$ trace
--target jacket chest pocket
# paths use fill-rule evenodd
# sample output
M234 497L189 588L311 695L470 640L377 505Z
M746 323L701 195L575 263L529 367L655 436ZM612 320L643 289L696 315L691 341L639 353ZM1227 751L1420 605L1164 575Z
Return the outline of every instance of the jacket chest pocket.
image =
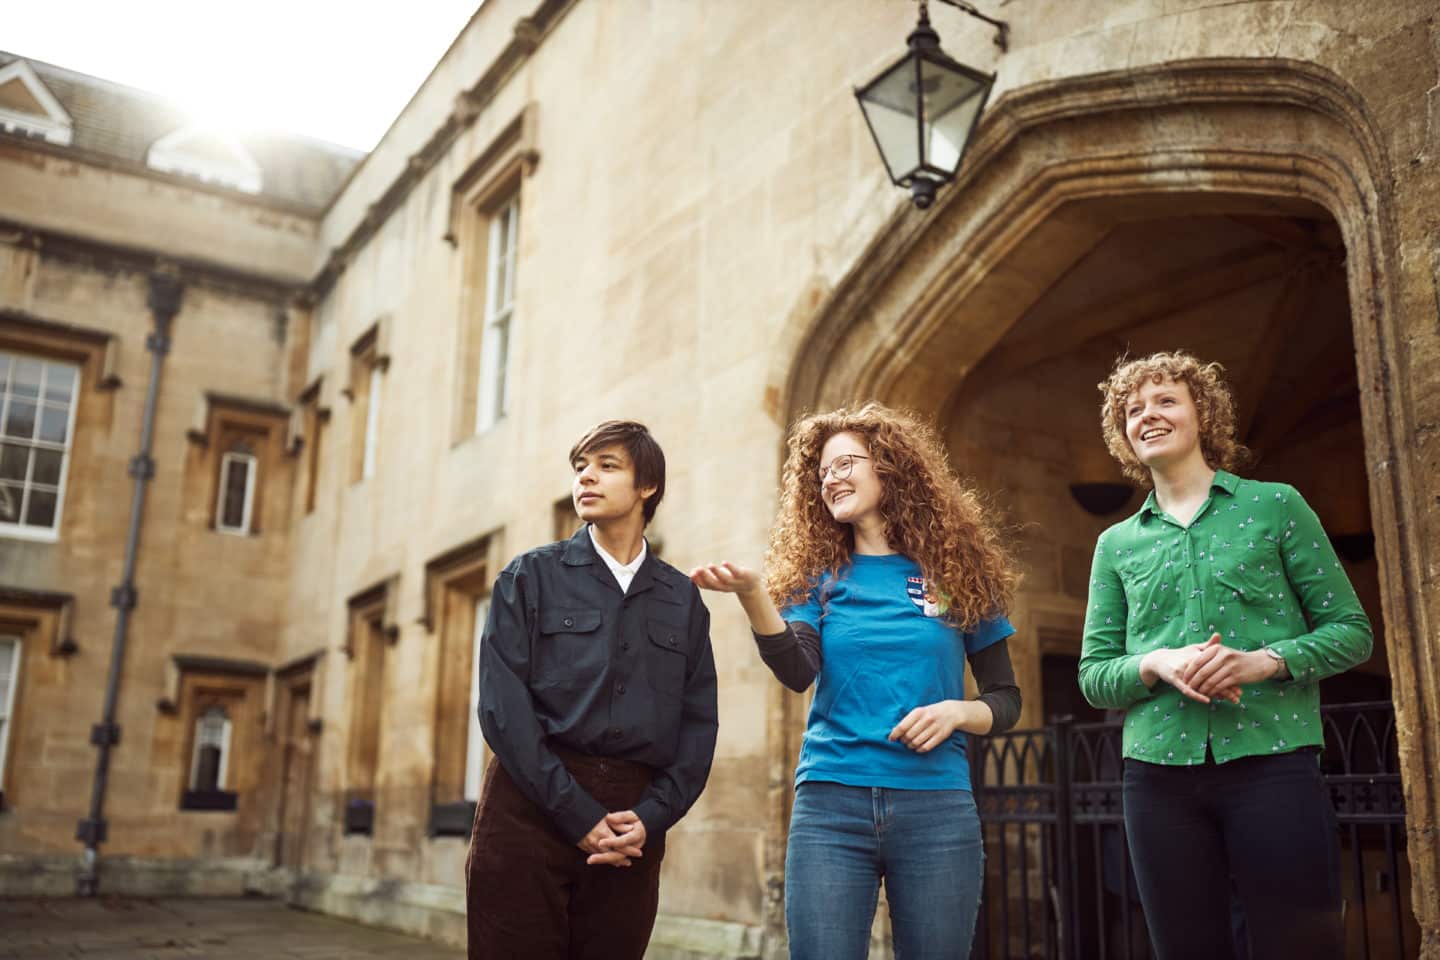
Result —
M683 628L663 621L649 620L647 630L648 642L645 646L647 681L655 692L679 698L683 696L687 667L685 636Z
M581 687L590 685L603 674L608 658L603 634L601 611L596 609L562 609L542 610L534 666L534 681L537 686Z

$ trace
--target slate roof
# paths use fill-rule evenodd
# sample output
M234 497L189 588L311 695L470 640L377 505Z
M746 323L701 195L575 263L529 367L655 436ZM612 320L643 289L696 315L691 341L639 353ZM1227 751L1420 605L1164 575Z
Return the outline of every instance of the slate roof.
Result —
M148 149L155 141L191 123L193 119L161 96L15 54L0 51L0 68L23 58L69 114L74 124L71 147L144 167ZM277 133L238 134L237 138L263 172L260 195L318 211L325 209L364 155L360 151L293 134Z

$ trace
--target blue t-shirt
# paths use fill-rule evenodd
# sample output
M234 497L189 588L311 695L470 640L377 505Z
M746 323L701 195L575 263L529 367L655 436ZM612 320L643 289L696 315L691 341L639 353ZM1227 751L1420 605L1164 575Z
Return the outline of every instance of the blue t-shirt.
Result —
M943 608L934 595L927 597L920 565L901 554L880 556L854 555L835 577L816 586L806 601L783 610L784 619L811 624L821 637L822 663L796 772L796 784L810 780L834 782L852 786L909 789L971 789L964 733L959 731L928 753L917 753L887 735L912 709L944 700L964 698L964 657L1011 636L1016 631L1003 616L984 621L971 633L958 630L942 619Z

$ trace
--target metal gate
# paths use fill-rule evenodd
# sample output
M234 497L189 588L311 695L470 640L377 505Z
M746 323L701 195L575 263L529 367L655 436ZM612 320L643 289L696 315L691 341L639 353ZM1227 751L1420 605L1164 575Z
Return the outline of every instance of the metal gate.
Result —
M1138 960L1152 956L1125 843L1121 801L1121 720L1080 724L1059 717L1047 727L970 739L972 782L985 833L986 880L972 958L1062 958L1066 960ZM1372 960L1399 960L1417 955L1419 935L1409 903L1410 879L1405 849L1404 812L1395 739L1393 706L1387 701L1321 707L1326 742L1321 765L1335 806L1341 834L1347 956Z

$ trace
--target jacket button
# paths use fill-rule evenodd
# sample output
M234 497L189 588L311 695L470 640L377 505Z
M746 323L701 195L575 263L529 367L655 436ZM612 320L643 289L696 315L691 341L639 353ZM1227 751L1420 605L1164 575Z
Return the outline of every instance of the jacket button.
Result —
M623 695L626 691L626 687L623 682L621 683L617 683L616 688L617 693Z
M673 646L677 646L677 638L673 635L669 635L667 639L669 645Z
M621 642L620 646L622 651L626 651L630 648L630 644L628 640L626 640Z
M610 728L609 735L611 739L618 739L622 736L622 732L617 728Z
M563 621L563 625L568 628L574 627L574 622L573 618L566 617Z

